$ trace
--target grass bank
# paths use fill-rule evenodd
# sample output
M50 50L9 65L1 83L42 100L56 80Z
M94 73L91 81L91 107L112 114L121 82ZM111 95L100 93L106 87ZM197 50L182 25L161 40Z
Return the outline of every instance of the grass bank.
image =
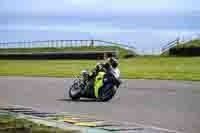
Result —
M190 41L186 43L181 43L176 46L178 48L189 48L200 47L200 40L193 40L191 41Z
M159 79L182 80L200 80L200 57L134 57L136 58L124 59L120 59L120 67L122 78L151 79ZM5 76L34 76L57 77L72 77L79 74L81 70L87 68L90 70L93 68L98 61L90 60L0 60L0 75Z
M200 56L200 40L194 40L184 43L180 43L173 47L161 54L163 56L186 56L184 57L189 56Z

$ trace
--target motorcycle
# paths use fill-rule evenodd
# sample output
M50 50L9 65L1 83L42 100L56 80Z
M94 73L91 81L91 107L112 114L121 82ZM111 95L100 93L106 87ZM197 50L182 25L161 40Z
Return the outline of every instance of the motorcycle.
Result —
M98 101L106 102L107 101L111 100L115 95L121 83L122 83L120 79L120 72L118 71L110 71L112 72L108 75L104 72L99 72L97 76L93 79L88 79L89 72L87 70L83 70L80 76L75 78L75 79L73 82L73 83L69 89L69 97L73 100L78 100L81 98L90 98L95 99ZM102 86L99 88L95 87L95 84ZM87 90L93 90L92 92L90 91L90 92Z

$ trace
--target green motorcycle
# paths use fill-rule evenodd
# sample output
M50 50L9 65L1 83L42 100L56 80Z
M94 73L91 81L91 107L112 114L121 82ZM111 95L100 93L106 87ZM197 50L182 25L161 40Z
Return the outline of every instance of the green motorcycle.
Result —
M93 79L89 79L88 76L89 76L89 72L86 70L84 70L82 71L80 76L75 78L75 79L73 82L73 83L69 89L69 95L72 100L78 100L81 98L90 98L98 100L96 101L101 101L105 102L110 100L113 98L117 91L121 83L120 76L120 72L118 68L111 70L109 74L105 72L98 72L98 74Z

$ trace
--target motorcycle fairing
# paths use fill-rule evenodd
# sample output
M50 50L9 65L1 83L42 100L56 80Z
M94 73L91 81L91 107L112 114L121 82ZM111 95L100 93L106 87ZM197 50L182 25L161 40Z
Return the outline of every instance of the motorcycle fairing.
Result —
M94 90L95 88L95 97L98 98L99 96L99 90L103 85L103 83L104 75L107 73L103 72L99 72L95 79Z

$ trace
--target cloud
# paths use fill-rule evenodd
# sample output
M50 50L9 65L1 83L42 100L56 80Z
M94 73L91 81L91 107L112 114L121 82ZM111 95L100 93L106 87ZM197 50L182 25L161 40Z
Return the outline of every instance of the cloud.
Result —
M1 0L0 3L0 13L15 14L26 14L31 15L29 14L40 15L81 15L106 15L104 16L111 15L128 15L135 14L143 12L145 13L152 12L156 13L163 12L170 12L174 11L175 12L181 10L181 11L188 10L195 10L200 8L198 6L200 3L198 0L143 0L50 0Z

